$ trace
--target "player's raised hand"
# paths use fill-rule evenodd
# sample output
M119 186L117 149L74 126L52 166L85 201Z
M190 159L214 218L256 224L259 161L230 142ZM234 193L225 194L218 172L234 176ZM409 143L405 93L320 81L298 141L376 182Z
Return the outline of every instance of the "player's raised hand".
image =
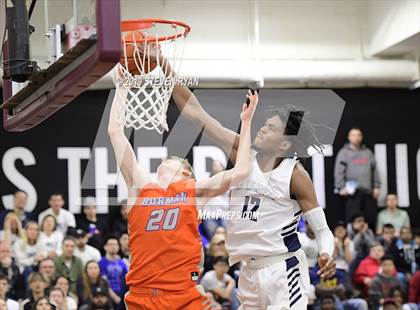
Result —
M245 103L244 102L241 114L241 120L244 122L251 121L253 117L255 111L258 104L258 95L257 91L251 92L253 91L249 90L246 96L249 101L249 104Z
M160 47L159 44L155 43L149 43L145 44L138 44L137 46L137 50L140 54L141 58L147 60L161 64L162 64L165 59L163 55Z
M318 260L318 264L320 268L321 269L317 272L321 277L322 279L326 279L332 276L336 273L336 264L333 258L326 253L324 253L319 256Z

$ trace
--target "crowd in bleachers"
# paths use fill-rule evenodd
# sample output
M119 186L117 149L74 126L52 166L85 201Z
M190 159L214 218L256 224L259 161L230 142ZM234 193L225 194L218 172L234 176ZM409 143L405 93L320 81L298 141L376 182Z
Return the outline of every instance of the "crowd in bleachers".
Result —
M13 209L0 211L0 220L2 224L0 247L0 299L4 304L0 304L0 309L59 309L63 310L84 309L125 309L123 299L127 289L124 279L129 267L126 201L122 201L119 207L108 216L96 215L96 203L94 197L87 197L84 201L82 215L76 216L64 208L65 202L61 194L55 193L50 196L48 203L49 207L38 215L26 212L27 194L23 191L18 191L14 194Z
M95 198L89 197L84 199L81 215L75 215L65 209L65 202L61 194L55 193L49 197L47 209L38 214L26 212L27 194L19 190L14 194L13 209L0 211L0 309L58 309L62 310L85 309L125 309L123 298L128 289L125 283L125 276L130 268L127 226L127 206L125 200L108 215L97 215ZM335 248L334 255L337 266L336 275L327 279L321 279L319 275L317 242L311 228L303 219L299 229L299 240L307 257L311 287L310 294L310 309L351 309L355 310L370 309L399 310L420 309L420 233L413 232L407 212L399 208L397 194L389 193L386 197L386 208L377 215L371 208L380 185L371 155L368 149L360 147L355 149L347 145L344 153L338 154L335 173L337 192L343 199L344 221L337 221L332 228L335 238ZM238 309L237 291L240 263L229 267L227 248L225 244L226 235L225 222L220 219L204 221L200 227L205 255L203 267L199 281L211 301L213 310ZM208 203L219 208L227 209L227 197L221 196ZM347 175L355 172L361 178L348 184ZM224 169L220 163L214 162L213 167L214 173ZM353 156L352 152L359 152L361 157ZM364 166L372 171L363 173ZM351 192L356 181L357 190ZM349 134L350 145L352 140Z

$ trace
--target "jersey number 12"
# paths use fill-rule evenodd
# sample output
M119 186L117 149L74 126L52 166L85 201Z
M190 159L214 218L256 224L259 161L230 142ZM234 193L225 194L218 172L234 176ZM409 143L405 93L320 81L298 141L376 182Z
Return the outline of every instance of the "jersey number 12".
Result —
M242 218L247 218L253 221L257 221L258 216L257 211L260 206L261 200L260 198L255 197L245 196L245 201L242 212ZM252 205L252 209L248 211L248 207Z

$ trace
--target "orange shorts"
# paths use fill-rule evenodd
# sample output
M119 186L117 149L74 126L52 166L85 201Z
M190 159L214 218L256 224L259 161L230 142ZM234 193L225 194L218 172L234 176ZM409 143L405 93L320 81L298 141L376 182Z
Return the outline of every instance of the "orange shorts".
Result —
M202 295L197 287L193 287L186 290L170 292L171 291L164 291L156 289L145 289L140 292L136 288L136 293L128 292L125 296L125 302L127 310L201 310L205 308L204 304L206 300L206 297Z

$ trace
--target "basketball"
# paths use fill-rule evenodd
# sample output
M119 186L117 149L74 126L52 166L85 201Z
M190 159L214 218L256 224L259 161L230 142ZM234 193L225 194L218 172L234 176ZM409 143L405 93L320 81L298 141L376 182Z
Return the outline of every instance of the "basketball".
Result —
M144 70L144 73L148 73L156 68L157 64L155 61L148 61L149 58L147 54L145 55L141 54L142 49L146 49L146 45L140 41L146 37L139 31L133 31L125 34L122 43L122 48L120 60L120 64L127 67L128 71L133 75L140 75ZM141 55L137 55L137 60L139 57L142 61L136 63L135 58L135 53L139 53ZM126 66L125 54L126 52L127 64ZM136 44L136 42L141 42L141 43ZM141 63L144 64L142 68ZM125 49L123 48L125 44Z

